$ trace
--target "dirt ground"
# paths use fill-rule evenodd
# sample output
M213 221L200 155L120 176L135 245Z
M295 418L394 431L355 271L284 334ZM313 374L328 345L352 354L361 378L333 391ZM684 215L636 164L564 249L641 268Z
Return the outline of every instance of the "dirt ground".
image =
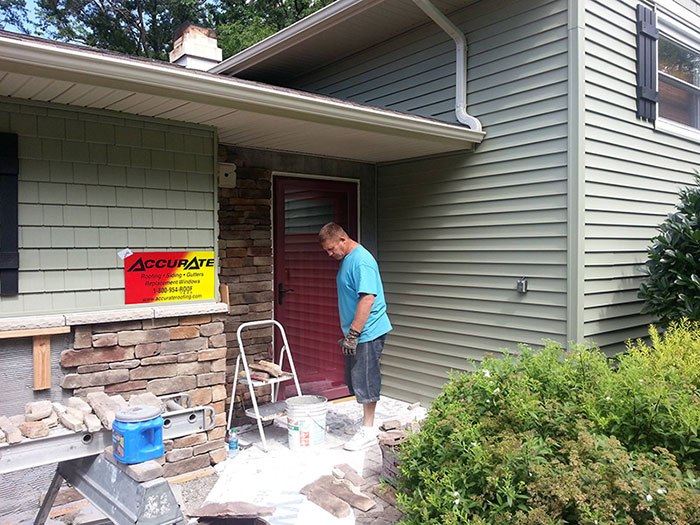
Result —
M206 498L217 481L219 476L214 472L209 475L182 482L171 483L174 492L180 492L183 511L186 515L190 512L197 509L202 506Z

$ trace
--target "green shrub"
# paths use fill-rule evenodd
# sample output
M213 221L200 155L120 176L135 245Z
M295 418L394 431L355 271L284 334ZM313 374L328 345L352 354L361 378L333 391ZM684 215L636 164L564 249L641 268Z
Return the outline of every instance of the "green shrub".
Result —
M645 301L642 312L655 314L663 324L685 317L694 320L700 320L700 242L700 174L696 174L696 185L680 190L680 199L676 212L669 215L659 228L660 234L652 239L652 245L648 248L647 279L641 283L638 296Z
M672 322L665 333L659 334L654 326L650 326L651 347L642 341L628 342L627 354L620 355L617 372L607 375L604 382L605 397L589 407L587 415L598 424L601 431L615 436L631 449L648 452L658 446L665 447L674 454L680 463L700 467L700 356L700 323L684 320Z
M651 523L700 524L700 486L695 473L700 465L698 434L700 427L700 401L697 388L700 353L700 325L686 321L673 325L663 337L652 329L652 348L640 342L631 345L614 370L608 364L606 356L596 349L579 347L568 353L551 341L539 352L524 347L521 357L487 358L474 373L455 374L431 408L419 434L411 436L401 450L398 498L406 524L470 524Z

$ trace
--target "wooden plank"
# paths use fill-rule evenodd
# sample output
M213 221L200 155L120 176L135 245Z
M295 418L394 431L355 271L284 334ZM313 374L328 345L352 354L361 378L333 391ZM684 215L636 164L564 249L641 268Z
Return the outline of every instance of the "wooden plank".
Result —
M0 339L5 339L51 335L69 333L72 329L68 326L59 326L61 327L44 328L21 330L16 330L0 331Z
M43 390L51 388L51 363L50 338L49 334L33 336L33 373L34 383L33 390Z
M229 287L225 284L221 284L219 287L220 297L220 301L230 306Z

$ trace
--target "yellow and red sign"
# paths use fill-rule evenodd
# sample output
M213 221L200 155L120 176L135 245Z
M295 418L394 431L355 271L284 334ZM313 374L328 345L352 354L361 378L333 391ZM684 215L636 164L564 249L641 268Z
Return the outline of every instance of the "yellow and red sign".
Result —
M203 252L135 252L125 260L125 304L136 304L160 302L215 299L215 259L213 250Z

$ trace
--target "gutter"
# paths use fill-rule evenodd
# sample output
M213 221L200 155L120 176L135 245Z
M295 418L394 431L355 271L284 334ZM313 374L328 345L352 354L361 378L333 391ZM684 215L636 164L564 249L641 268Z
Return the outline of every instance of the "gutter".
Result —
M391 135L436 140L453 140L480 144L485 134L479 131L465 129L455 125L311 94L225 76L193 71L173 65L125 57L116 54L99 52L77 46L66 46L37 39L25 39L0 32L0 68L10 71L28 75L129 91L234 109Z
M482 132L482 125L478 119L468 114L466 100L467 102L467 42L464 33L428 0L413 0L414 3L422 10L441 28L455 41L456 47L456 92L455 111L458 121L468 126L472 130Z

